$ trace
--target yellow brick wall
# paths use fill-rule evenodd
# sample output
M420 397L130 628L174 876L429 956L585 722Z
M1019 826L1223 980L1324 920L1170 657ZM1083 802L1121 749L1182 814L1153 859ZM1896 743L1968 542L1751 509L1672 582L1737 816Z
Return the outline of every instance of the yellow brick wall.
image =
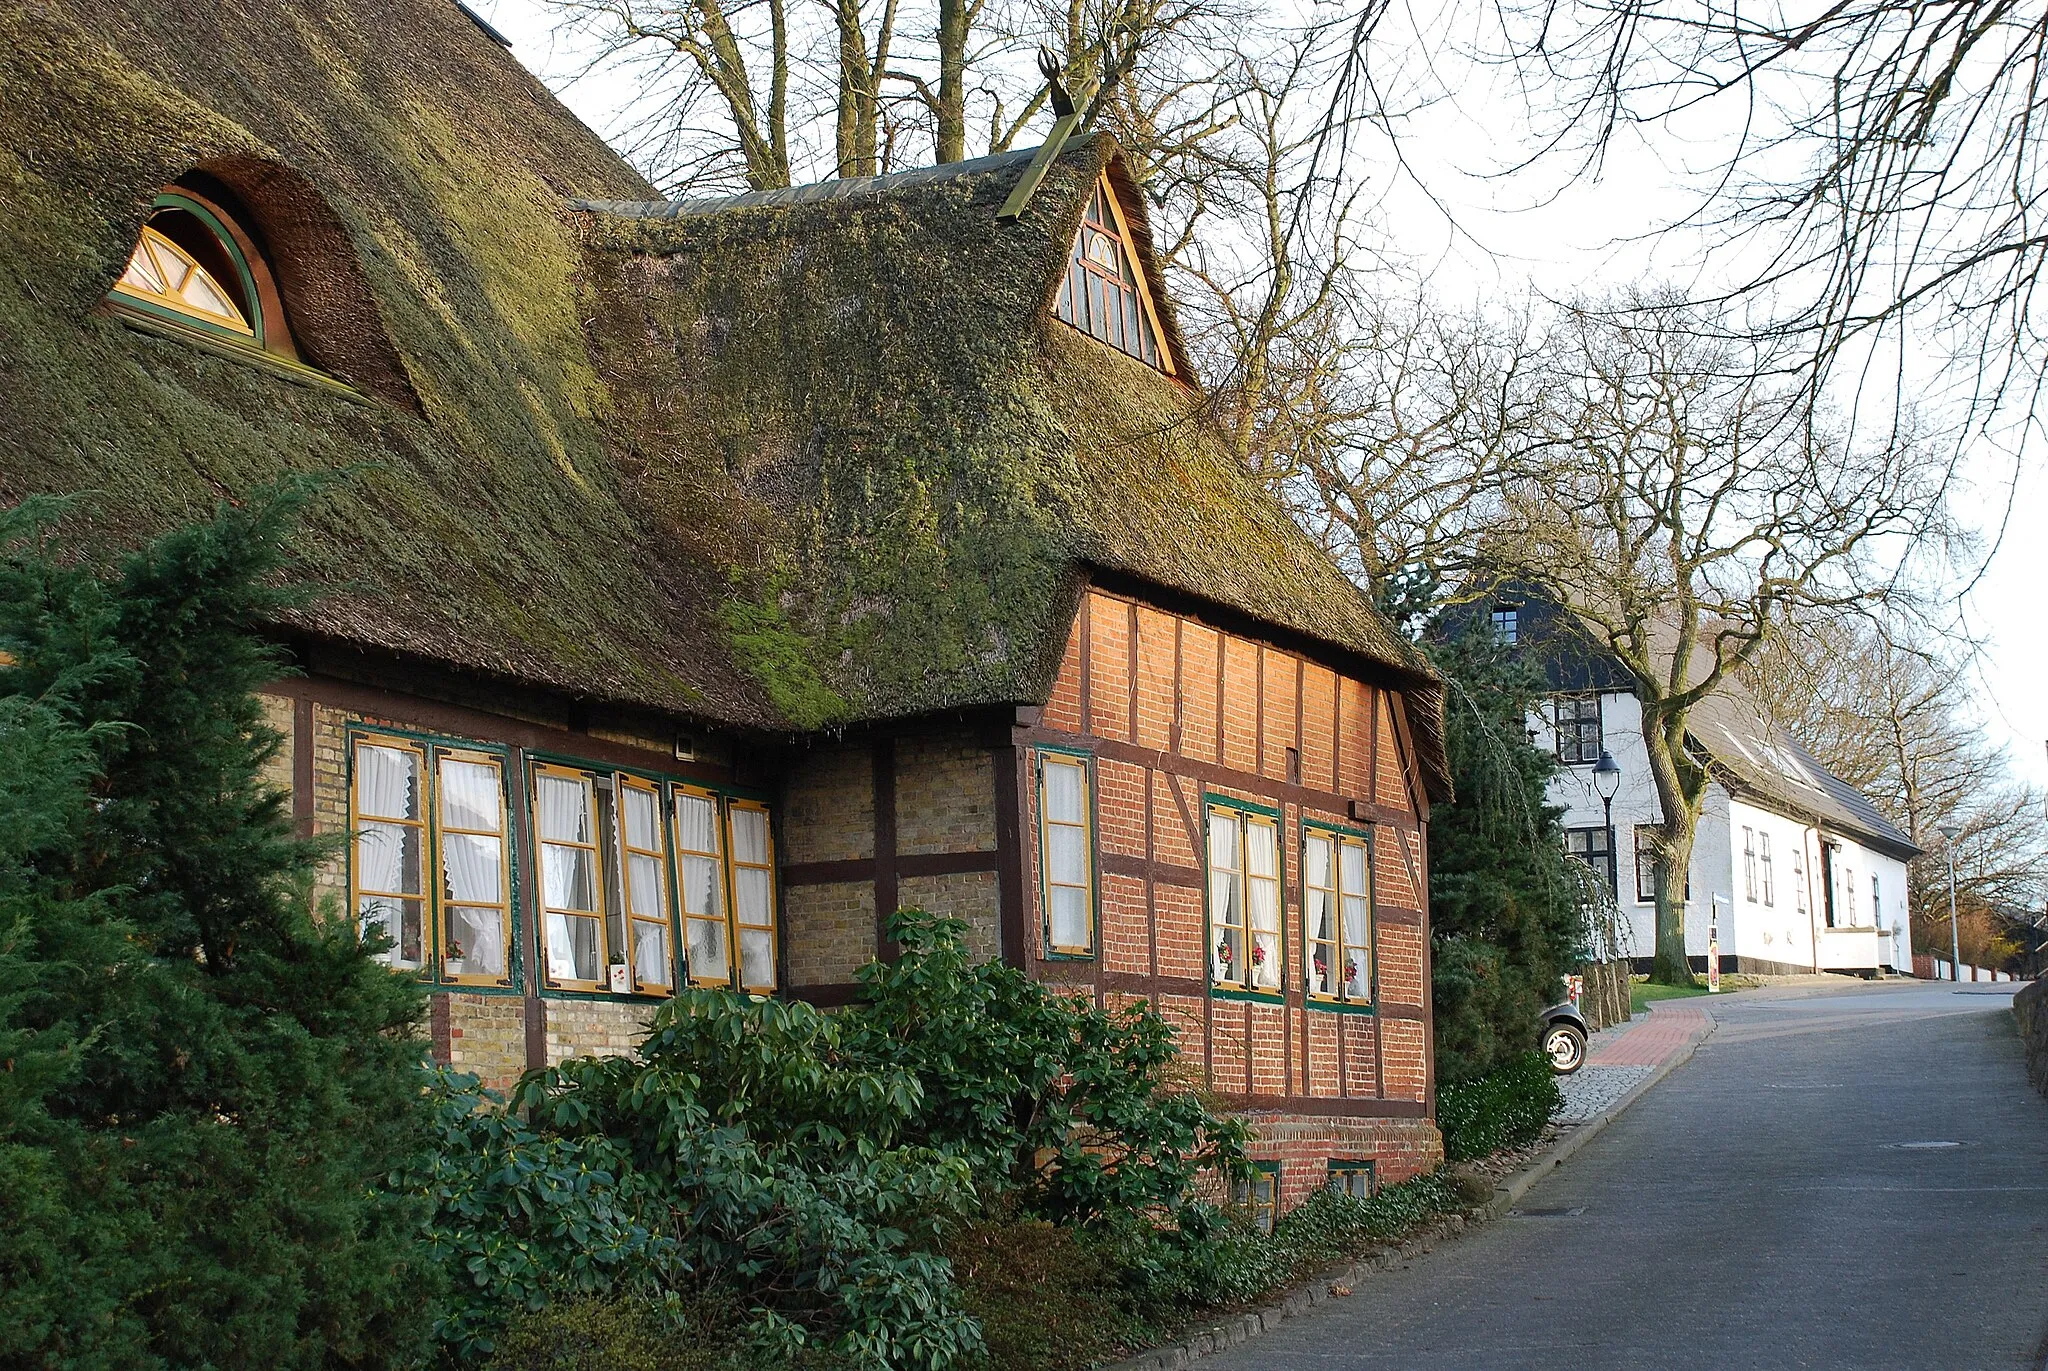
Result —
M997 874L991 871L905 878L899 880L899 900L901 907L912 907L965 919L968 925L967 944L971 959L977 962L999 959L1001 951Z

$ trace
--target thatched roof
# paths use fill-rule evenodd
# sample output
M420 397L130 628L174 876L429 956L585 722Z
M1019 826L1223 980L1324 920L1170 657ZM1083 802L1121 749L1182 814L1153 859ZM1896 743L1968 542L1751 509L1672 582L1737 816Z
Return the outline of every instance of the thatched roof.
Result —
M301 553L324 594L297 626L341 641L726 725L797 732L896 715L1044 698L1081 579L1097 569L1132 576L1305 638L1341 664L1423 692L1417 752L1442 784L1428 669L1229 456L1192 388L1058 324L1049 308L1088 185L1107 164L1143 242L1143 207L1107 139L1081 140L1058 159L1021 220L996 220L1024 155L727 202L660 204L641 180L448 0L337 0L317 6L165 7L150 0L62 1L0 16L0 178L11 213L0 218L0 501L39 491L97 490L77 516L126 541L297 470L350 472L312 516ZM303 351L358 392L341 395L126 327L98 309L158 186L199 168L244 198L278 265ZM1169 307L1161 325L1187 374Z

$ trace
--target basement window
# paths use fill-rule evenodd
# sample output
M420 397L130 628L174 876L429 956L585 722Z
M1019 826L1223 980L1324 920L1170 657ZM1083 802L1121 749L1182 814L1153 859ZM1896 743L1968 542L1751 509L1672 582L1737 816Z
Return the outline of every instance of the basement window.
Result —
M1332 828L1304 825L1303 902L1307 989L1310 1000L1368 1003L1371 999L1372 973L1369 845L1364 834Z
M1359 1200L1370 1200L1377 1191L1376 1162L1371 1159L1331 1159L1328 1164L1327 1188L1335 1193Z
M1254 1169L1249 1178L1238 1180L1233 1186L1232 1207L1256 1226L1260 1232L1271 1235L1277 1222L1281 1177L1281 1163L1273 1161L1252 1162Z

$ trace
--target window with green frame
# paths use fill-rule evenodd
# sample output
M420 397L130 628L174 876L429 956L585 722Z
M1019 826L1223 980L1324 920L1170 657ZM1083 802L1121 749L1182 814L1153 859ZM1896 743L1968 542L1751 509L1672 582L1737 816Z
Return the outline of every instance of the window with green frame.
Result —
M1092 956L1095 950L1096 870L1091 771L1088 757L1046 750L1038 753L1039 848L1045 945L1051 956Z
M1328 1162L1327 1188L1335 1193L1361 1200L1371 1199L1377 1190L1376 1163L1373 1159L1333 1159Z
M1281 1163L1274 1161L1256 1161L1251 1176L1235 1182L1232 1193L1232 1206L1257 1226L1261 1232L1271 1235L1277 1222L1279 1198L1281 1191Z
M352 910L364 935L387 935L392 942L385 959L395 968L456 984L512 985L513 912L505 758L492 749L365 731L352 736L350 746L350 890Z
M1209 955L1212 984L1222 988L1278 993L1281 987L1281 881L1278 815L1214 798L1208 803L1207 870L1209 905Z
M1302 870L1305 980L1310 1000L1368 1003L1372 997L1372 956L1370 846L1366 835L1336 827L1304 823Z
M771 994L777 989L778 926L770 813L766 805L687 783L654 781L635 774L538 760L532 767L544 979L553 988L651 995L673 994L680 974L690 985Z

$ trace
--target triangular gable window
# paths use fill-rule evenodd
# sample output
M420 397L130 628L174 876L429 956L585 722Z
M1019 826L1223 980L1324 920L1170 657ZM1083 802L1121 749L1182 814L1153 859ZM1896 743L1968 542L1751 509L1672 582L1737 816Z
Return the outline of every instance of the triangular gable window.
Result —
M1056 302L1056 314L1063 321L1170 375L1174 368L1161 346L1160 331L1146 284L1139 273L1129 231L1106 176L1097 181L1070 252L1068 268Z

